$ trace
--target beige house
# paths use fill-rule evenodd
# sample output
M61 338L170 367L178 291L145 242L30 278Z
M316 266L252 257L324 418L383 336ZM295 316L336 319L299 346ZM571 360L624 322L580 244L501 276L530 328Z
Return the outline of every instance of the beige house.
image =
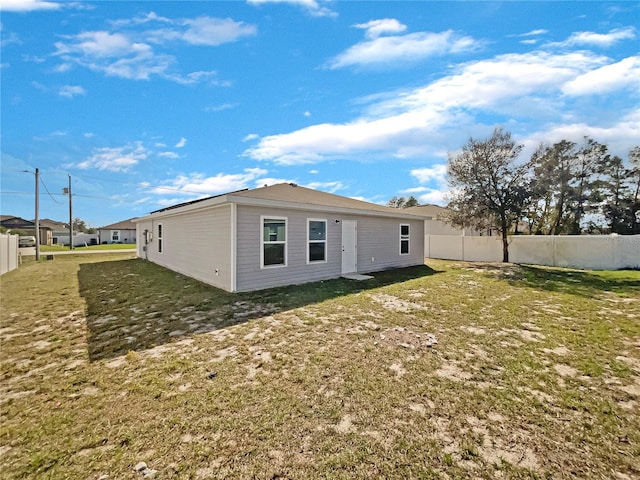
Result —
M278 185L235 192L185 203L155 211L147 216L133 220L137 226L138 256L230 292L249 291L334 278L347 274L372 272L424 263L424 219L400 210L289 184Z
M429 204L424 205L419 205L403 209L405 212L425 218L425 235L464 235L473 236L482 234L474 229L469 228L463 229L449 224L446 220L448 209L437 205Z

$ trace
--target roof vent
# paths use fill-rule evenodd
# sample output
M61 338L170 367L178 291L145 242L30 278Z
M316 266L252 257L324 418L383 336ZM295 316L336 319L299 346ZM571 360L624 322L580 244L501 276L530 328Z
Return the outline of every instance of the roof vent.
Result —
M293 183L289 183L289 185L293 187L297 187L298 186L297 184L292 182Z

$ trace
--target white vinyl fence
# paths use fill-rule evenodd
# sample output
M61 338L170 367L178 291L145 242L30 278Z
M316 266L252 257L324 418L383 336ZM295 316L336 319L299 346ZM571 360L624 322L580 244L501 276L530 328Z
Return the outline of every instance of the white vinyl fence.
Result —
M0 234L0 275L4 274L17 268L19 259L19 235Z
M509 260L513 263L531 264L601 270L612 270L633 268L640 269L640 235L619 236L615 235L598 235L596 236L510 236L509 241ZM425 235L425 257L456 260L496 262L502 261L502 241L500 237L490 236Z
M73 241L74 247L79 246L84 246L94 244L99 244L99 238L98 234L77 233L73 235ZM55 235L54 237L56 244L69 246L69 234L65 235Z

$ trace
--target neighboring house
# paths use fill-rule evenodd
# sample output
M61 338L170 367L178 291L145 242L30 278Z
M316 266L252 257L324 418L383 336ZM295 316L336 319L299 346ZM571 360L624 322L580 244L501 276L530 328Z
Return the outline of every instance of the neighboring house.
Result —
M63 243L59 241L62 237L68 240L69 232L67 224L48 219L44 219L40 221L41 237L42 235L42 231L44 228L47 232L48 241L44 244L48 245L61 243Z
M130 219L98 228L99 236L99 244L105 244L119 243L128 244L136 244L136 225L132 220L134 219Z
M233 293L335 278L344 274L372 272L424 263L424 220L400 210L289 184L278 185L235 192L185 203L155 211L145 217L134 219L137 226L138 256Z
M10 215L0 215L0 225L8 230L29 230L35 228L35 223L31 221L23 219L23 218Z
M482 233L472 228L462 228L452 225L446 221L448 210L447 208L431 204L427 204L404 208L405 212L425 218L425 235L466 235L471 236L482 235Z
M32 221L23 219L22 218L8 215L2 215L0 218L0 224L9 231L14 230L22 230L27 235L36 235L36 229L35 220ZM41 245L50 245L52 242L52 235L51 230L47 228L47 226L43 224L43 220L39 220L40 242Z
M69 243L69 232L68 223L64 223L48 219L44 219L40 221L41 229L43 226L51 231L51 244L58 245L64 245Z

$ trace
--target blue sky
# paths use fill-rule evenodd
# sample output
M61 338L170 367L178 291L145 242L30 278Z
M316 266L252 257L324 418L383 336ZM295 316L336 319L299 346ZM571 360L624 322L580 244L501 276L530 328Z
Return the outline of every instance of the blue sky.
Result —
M60 194L72 176L74 215L97 227L191 199L285 181L382 204L394 196L414 195L423 203L445 203L447 155L460 149L469 137L487 137L497 125L511 131L527 157L540 141L581 140L588 134L624 158L640 138L640 2L348 2L312 0L250 0L246 2L164 1L59 2L35 0L3 0L1 4L1 214L34 219L34 174L21 172L41 169L40 216L62 221L68 218L67 198Z

